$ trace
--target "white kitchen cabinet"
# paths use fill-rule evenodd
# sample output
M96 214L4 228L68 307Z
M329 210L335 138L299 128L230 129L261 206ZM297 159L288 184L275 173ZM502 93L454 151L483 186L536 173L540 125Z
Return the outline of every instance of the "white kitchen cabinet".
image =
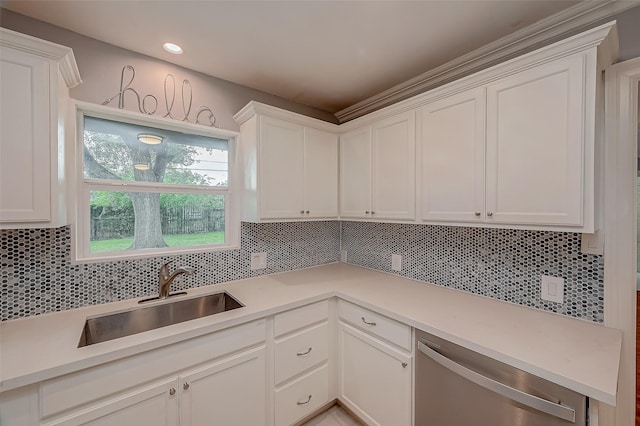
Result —
M428 222L469 223L545 227L592 232L594 227L594 155L595 51L566 57L529 67L485 85L427 104L420 109L421 125L420 139L422 152L422 220Z
M241 127L241 137L240 148L244 175L243 220L252 221L327 219L338 218L338 145L337 126L257 103L251 102L235 116Z
M260 347L220 361L179 378L180 400L180 426L196 426L210 424L218 424L228 426L265 425L267 416L266 403L266 379L265 346Z
M339 397L342 403L370 425L391 426L410 426L412 421L412 365L411 356L371 336L344 323L339 322Z
M333 399L331 374L336 370L330 360L335 347L331 342L332 336L336 336L331 329L336 324L329 319L329 301L321 301L275 315L274 320L274 411L275 426L287 426L295 423L310 415Z
M422 220L428 221L483 222L485 217L485 88L479 88L451 96L426 105L419 110L420 124L420 138L422 162L421 168L422 178Z
M81 83L72 49L5 29L0 27L0 91L2 95L0 102L0 228L36 228L58 227L66 224L65 157L64 125L68 96L68 88Z
M593 128L595 117L585 101L588 92L595 96L595 79L588 84L585 80L585 71L588 67L595 68L595 52L591 53L591 61L587 54L577 54L528 69L499 80L487 86L487 151L486 174L486 214L488 223L506 223L581 226L584 222L584 209L583 202L586 173L593 173L593 165L586 161L585 155L593 150L593 141L588 135L587 125Z
M371 206L371 190L372 186L371 173L371 161L372 157L371 146L371 126L366 126L340 135L340 217L370 218Z
M374 219L415 220L415 111L408 111L373 123L369 126L362 127L343 134L340 139L341 151L341 217Z
M101 424L137 425L142 424L175 425L192 425L209 424L211 419L220 419L224 425L263 425L267 417L266 354L266 321L262 319L198 337L65 375L39 383L36 400L31 404L36 406L40 422L49 425Z
M131 426L145 424L163 426L179 426L178 408L177 379L172 379L161 383L142 387L130 392L124 393L103 403L95 405L67 416L48 422L40 423L45 426L77 426L81 425L100 426L109 426L114 425Z

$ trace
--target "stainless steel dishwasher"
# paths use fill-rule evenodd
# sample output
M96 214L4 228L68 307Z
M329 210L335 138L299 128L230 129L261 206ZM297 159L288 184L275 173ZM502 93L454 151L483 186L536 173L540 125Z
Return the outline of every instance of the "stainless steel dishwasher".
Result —
M587 426L587 400L585 396L427 333L416 330L416 343L417 347L415 377L415 426L565 426L570 425Z

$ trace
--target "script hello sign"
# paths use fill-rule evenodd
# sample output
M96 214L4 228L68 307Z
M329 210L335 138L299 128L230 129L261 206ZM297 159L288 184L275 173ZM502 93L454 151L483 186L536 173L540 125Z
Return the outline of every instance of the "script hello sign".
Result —
M142 97L132 86L135 76L135 69L132 65L127 65L122 68L121 74L120 89L117 94L105 100L101 105L107 105L116 99L118 100L118 109L124 109L125 105L125 94L130 93L134 96L137 102L137 106L140 113L151 115L156 114L159 104L158 100L154 95L148 94ZM182 112L174 113L174 106L176 98L176 84L173 75L167 74L164 80L164 96L166 112L162 117L189 122L191 122L189 118L192 111L192 105L193 95L191 83L186 79L182 80L181 92L182 108ZM204 125L211 127L217 127L215 123L216 119L211 109L205 106L199 106L194 113L194 123Z

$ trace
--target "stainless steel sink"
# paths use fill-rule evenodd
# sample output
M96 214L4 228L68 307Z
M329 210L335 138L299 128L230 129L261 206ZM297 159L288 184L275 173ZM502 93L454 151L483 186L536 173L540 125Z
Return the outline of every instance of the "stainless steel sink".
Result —
M172 301L168 303L157 304L87 319L85 323L78 347L82 347L171 325L239 308L245 306L226 292L212 294L193 298Z

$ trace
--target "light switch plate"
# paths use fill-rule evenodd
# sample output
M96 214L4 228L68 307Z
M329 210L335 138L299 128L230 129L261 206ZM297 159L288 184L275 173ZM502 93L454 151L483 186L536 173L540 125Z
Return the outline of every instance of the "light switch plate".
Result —
M264 252L261 252L257 253L251 253L251 270L255 270L264 269L267 267L266 253Z
M559 277L554 277L550 276L542 275L541 284L541 297L542 299L558 303L564 303L564 279Z
M392 270L400 272L402 268L402 256L398 254L392 254Z

